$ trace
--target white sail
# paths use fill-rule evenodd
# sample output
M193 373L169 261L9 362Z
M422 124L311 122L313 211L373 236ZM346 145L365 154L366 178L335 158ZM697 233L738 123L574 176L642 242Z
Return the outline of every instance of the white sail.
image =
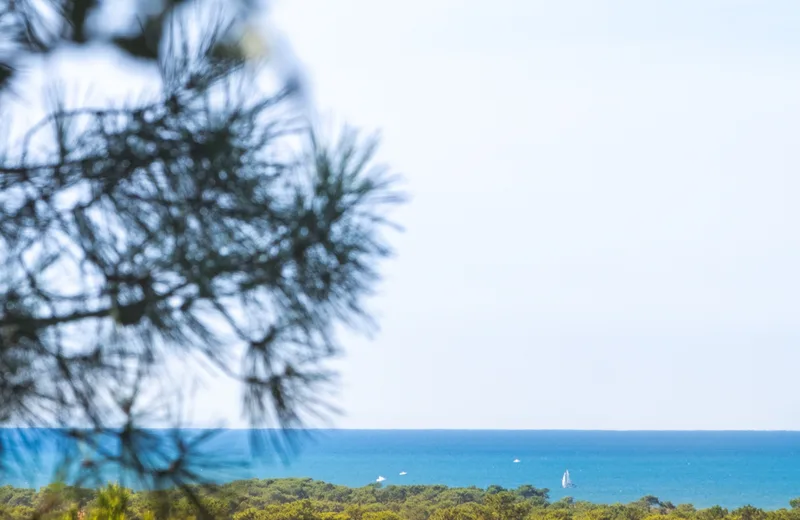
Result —
M562 477L562 488L566 488L573 487L573 485L568 470L566 470Z

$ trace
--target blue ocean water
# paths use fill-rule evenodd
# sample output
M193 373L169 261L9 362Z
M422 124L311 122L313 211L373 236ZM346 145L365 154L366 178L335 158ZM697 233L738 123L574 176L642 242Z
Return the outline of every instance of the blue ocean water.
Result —
M216 475L214 479L222 481L244 478L307 477L350 486L363 486L374 482L379 475L386 477L384 484L437 484L485 487L492 484L511 487L527 484L550 489L553 500L568 495L577 499L605 503L633 501L645 495L653 495L676 504L689 503L704 507L717 504L731 508L747 504L773 509L787 506L789 499L800 496L800 432L619 432L597 431L505 431L397 430L391 431L317 430L302 445L300 451L285 464L275 459L253 458L248 466ZM248 446L249 431L227 430L214 440L214 447L227 449L227 454L244 453ZM47 483L52 476L43 454L40 468L24 477L5 474L5 483L38 487ZM577 488L565 490L559 485L564 469L568 469Z

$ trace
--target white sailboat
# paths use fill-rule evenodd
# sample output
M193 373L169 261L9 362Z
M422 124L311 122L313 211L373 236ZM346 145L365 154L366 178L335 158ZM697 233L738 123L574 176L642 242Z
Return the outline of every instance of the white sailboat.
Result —
M562 488L571 488L575 487L570 478L569 472L570 471L566 470L562 477Z

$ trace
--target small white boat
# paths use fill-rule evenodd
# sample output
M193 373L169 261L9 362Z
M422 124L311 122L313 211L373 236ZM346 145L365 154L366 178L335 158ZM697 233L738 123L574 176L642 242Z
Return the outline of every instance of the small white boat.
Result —
M572 488L576 487L572 482L568 470L566 470L562 477L562 488Z
M382 482L386 480L386 478L382 476L379 476L376 480L376 482Z
M398 474L401 476L407 475L407 472L403 471Z
M521 462L520 459L515 459L514 458L513 463L519 463Z

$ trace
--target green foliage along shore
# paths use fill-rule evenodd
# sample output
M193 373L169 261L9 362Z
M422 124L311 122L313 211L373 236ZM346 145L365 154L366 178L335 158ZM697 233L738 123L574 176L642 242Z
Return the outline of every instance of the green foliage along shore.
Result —
M717 506L700 510L688 504L675 505L650 495L630 504L601 505L567 498L550 502L549 491L527 485L514 489L491 486L487 488L451 488L441 485L381 486L377 484L359 488L351 488L308 479L255 479L231 482L227 484L194 487L196 502L182 491L134 492L113 484L99 490L73 488L55 484L39 490L15 488L10 486L0 487L0 518L12 520L40 519L45 520L197 520L210 517L215 520L610 520L800 520L800 498L789 501L790 508L768 511L749 506L731 510Z

